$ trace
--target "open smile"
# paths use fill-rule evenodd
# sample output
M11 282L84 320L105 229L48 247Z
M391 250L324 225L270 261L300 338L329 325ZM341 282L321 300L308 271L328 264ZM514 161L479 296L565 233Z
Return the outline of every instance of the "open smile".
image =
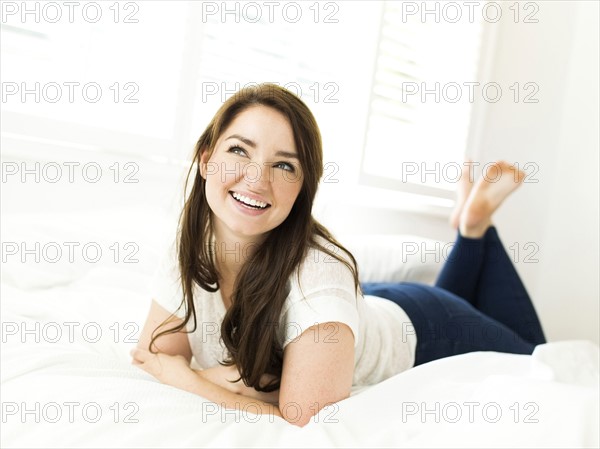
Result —
M229 194L233 197L232 198L245 207L256 210L263 210L272 206L268 203L262 201L250 198L236 192L230 191L229 190Z

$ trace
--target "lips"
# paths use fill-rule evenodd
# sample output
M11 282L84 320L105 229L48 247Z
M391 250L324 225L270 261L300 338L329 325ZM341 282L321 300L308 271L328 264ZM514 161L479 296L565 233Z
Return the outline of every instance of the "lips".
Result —
M269 203L246 196L242 194L236 192L230 191L229 193L232 197L235 200L239 203L247 207L258 210L263 210L271 206Z

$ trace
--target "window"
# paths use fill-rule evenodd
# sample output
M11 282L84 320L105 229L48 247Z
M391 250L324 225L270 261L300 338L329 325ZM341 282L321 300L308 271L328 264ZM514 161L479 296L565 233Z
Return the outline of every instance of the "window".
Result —
M3 17L2 30L2 108L5 121L3 129L8 135L28 139L54 140L79 145L83 149L116 150L140 154L151 152L160 154L174 138L181 60L184 39L185 5L180 3L168 4L171 14L164 15L161 3L97 3L102 19L94 22L97 11L86 10L87 20L82 17L81 6L74 11L72 24L68 19L68 10L59 10L61 3L36 2L29 4L23 3L19 8L28 8L29 14ZM57 12L61 13L61 21L51 23ZM115 14L120 14L119 21L115 24Z
M424 21L420 21L420 15L408 16L402 9L402 2L386 2L382 11L381 24L369 104L368 123L361 165L361 179L364 184L397 189L415 193L450 198L456 176L460 175L457 164L462 164L469 136L472 107L472 88L476 93L480 49L482 42L482 21L475 16L471 23L467 20L451 23L430 16Z
M327 181L355 186L362 184L449 199L453 185L435 182L430 175L423 183L418 176L398 180L400 164L432 164L437 161L460 161L467 145L473 104L466 101L464 82L476 79L482 31L481 24L427 24L402 21L399 2L298 2L292 11L285 2L271 13L256 9L257 2L91 2L101 8L102 21L82 20L81 11L76 10L73 23L67 21L67 10L56 24L44 19L44 14L52 16L55 2L36 2L25 21L19 14L2 18L2 129L4 147L15 152L21 142L47 143L63 148L104 152L179 164L190 156L192 146L220 104L238 88L249 83L272 81L300 94L315 115L323 133ZM426 102L420 101L423 85L429 90L436 83L441 84L440 93L445 99L456 95L454 84L462 88L462 100L435 102L429 93ZM409 88L419 89L412 95Z

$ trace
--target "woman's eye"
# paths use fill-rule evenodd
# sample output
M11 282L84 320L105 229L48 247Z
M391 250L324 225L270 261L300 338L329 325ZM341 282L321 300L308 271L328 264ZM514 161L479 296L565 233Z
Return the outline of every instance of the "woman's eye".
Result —
M281 168L287 171L294 172L295 172L295 170L294 166L288 163L282 162L275 164L276 169L277 168Z
M246 151L242 148L238 146L233 146L228 149L228 152L240 155L246 155Z

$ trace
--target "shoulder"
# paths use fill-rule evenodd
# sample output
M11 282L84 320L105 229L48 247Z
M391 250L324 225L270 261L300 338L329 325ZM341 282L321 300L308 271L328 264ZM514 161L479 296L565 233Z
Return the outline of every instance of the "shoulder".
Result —
M317 248L311 248L298 270L290 279L288 296L282 309L281 318L282 331L281 340L283 348L313 325L330 322L338 322L347 324L358 342L359 321L358 294L353 273L346 264L327 253ZM330 252L336 255L341 255L341 248L339 253Z
M324 287L343 287L354 292L355 288L354 274L350 267L354 266L353 262L346 252L333 243L321 237L316 238L318 246L310 246L305 257L299 266L293 277L292 282L297 281L305 292Z
M311 416L324 406L348 397L351 389L354 369L354 352L359 340L359 317L356 305L357 294L352 270L344 262L352 266L351 260L340 247L320 237L316 241L321 247L311 247L292 280L292 290L282 317L283 330L282 343L284 354L280 393L280 408L285 419L302 426L308 422ZM295 412L295 416L287 416L287 411Z
M295 300L304 299L309 299L326 296L335 296L354 302L357 294L353 262L349 255L337 245L321 237L317 237L316 241L317 245L309 248L305 257L290 279L291 299Z

